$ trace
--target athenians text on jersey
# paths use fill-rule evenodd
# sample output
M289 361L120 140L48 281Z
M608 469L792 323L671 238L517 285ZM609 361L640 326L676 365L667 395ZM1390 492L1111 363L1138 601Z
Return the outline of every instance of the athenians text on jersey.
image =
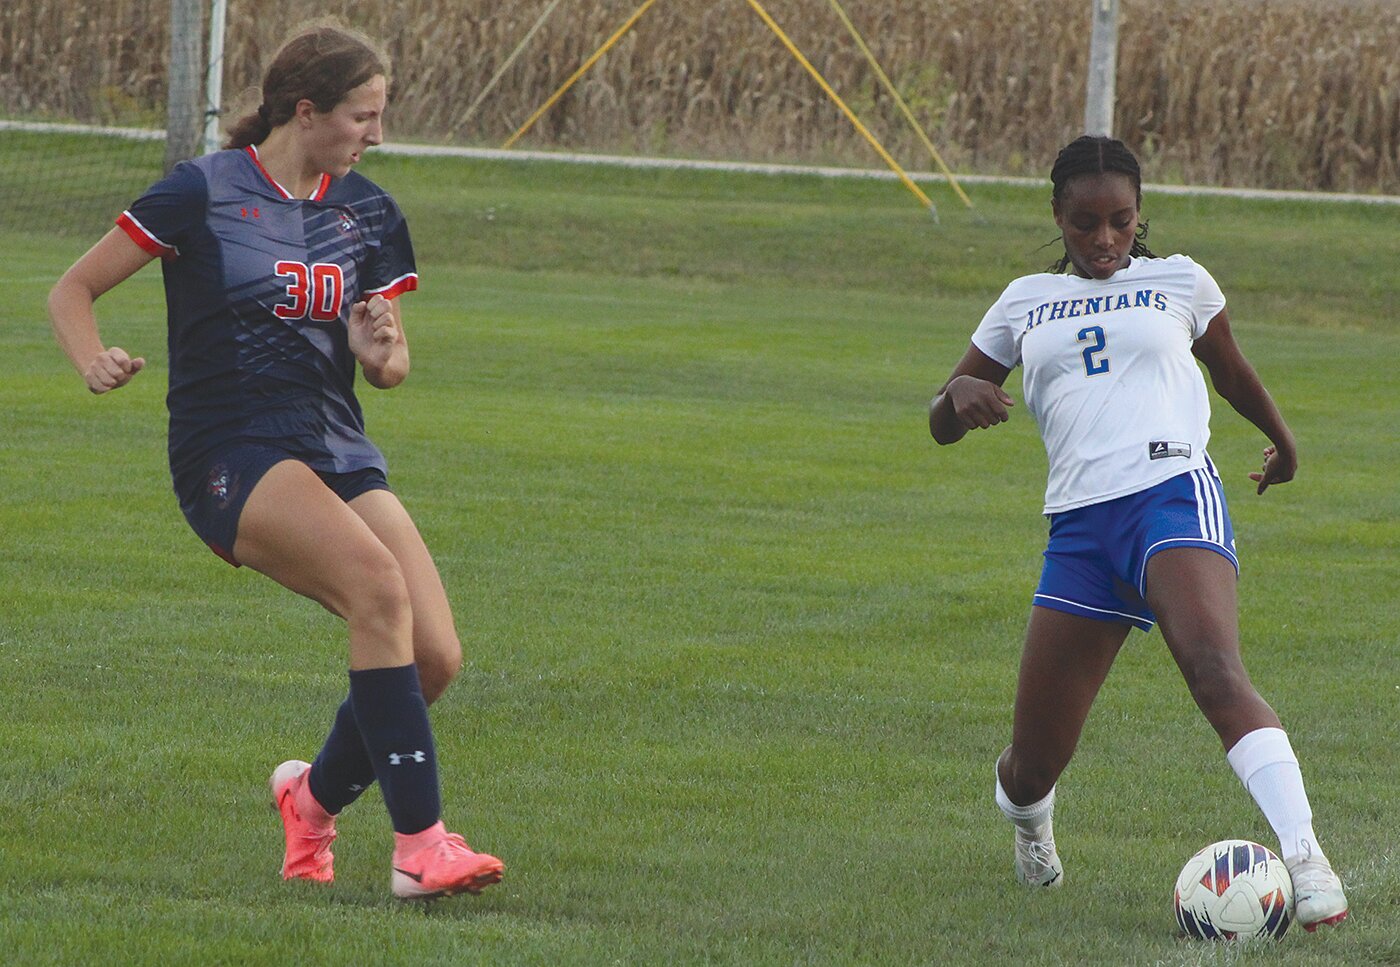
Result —
M1035 307L1028 312L1024 331L1028 331L1044 323L1061 319L1068 319L1131 308L1151 308L1160 311L1167 311L1169 303L1167 295L1151 288L1139 290L1131 294L1125 293L1050 301Z

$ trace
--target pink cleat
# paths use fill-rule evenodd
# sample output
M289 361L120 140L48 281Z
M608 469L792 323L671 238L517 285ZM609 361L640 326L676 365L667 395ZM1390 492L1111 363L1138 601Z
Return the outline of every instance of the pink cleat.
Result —
M392 892L401 899L429 899L464 892L475 894L502 880L504 868L502 861L493 856L472 851L460 835L447 833L441 821L417 834L395 834L396 846L393 859Z
M284 880L301 879L328 884L333 882L333 855L330 847L337 835L334 825L334 817L321 810L306 787L311 764L298 760L289 760L278 766L269 780L274 806L280 812L284 827L286 846L282 874Z

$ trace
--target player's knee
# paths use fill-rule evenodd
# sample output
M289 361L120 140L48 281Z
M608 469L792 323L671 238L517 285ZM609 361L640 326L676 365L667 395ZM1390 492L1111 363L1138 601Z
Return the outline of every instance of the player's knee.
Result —
M367 553L358 561L351 588L345 603L347 620L378 629L375 633L394 639L412 628L412 613L409 593L403 573L397 561L385 548L381 553Z
M416 653L421 687L426 701L430 704L442 695L460 671L463 661L462 649L459 641L454 635L449 639L436 642L432 648Z
M1192 695L1198 706L1208 715L1217 710L1228 709L1240 706L1245 699L1253 695L1253 687L1240 662L1221 656L1210 656L1194 662L1182 669Z

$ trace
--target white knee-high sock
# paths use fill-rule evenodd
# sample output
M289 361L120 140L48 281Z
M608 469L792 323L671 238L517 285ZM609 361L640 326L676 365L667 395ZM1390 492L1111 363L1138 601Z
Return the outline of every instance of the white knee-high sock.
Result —
M1029 833L1035 833L1051 821L1053 810L1055 791L1054 786L1044 798L1027 806L1021 806L1012 802L1003 787L998 772L995 787L995 799L1003 814L1019 828Z
M1227 753L1227 758L1234 771L1256 802L1278 837L1284 861L1324 857L1316 841L1312 825L1312 812L1296 756L1285 732L1277 728L1261 728L1246 734Z

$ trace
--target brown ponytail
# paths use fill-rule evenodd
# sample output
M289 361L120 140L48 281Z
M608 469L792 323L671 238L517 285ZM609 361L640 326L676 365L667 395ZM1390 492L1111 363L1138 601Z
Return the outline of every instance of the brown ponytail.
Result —
M256 110L241 117L230 127L225 148L241 148L262 143L273 129L291 120L300 100L310 100L320 112L330 112L351 91L378 75L389 77L388 56L370 39L357 31L334 24L320 24L305 29L286 42L275 55L262 82L262 102Z

